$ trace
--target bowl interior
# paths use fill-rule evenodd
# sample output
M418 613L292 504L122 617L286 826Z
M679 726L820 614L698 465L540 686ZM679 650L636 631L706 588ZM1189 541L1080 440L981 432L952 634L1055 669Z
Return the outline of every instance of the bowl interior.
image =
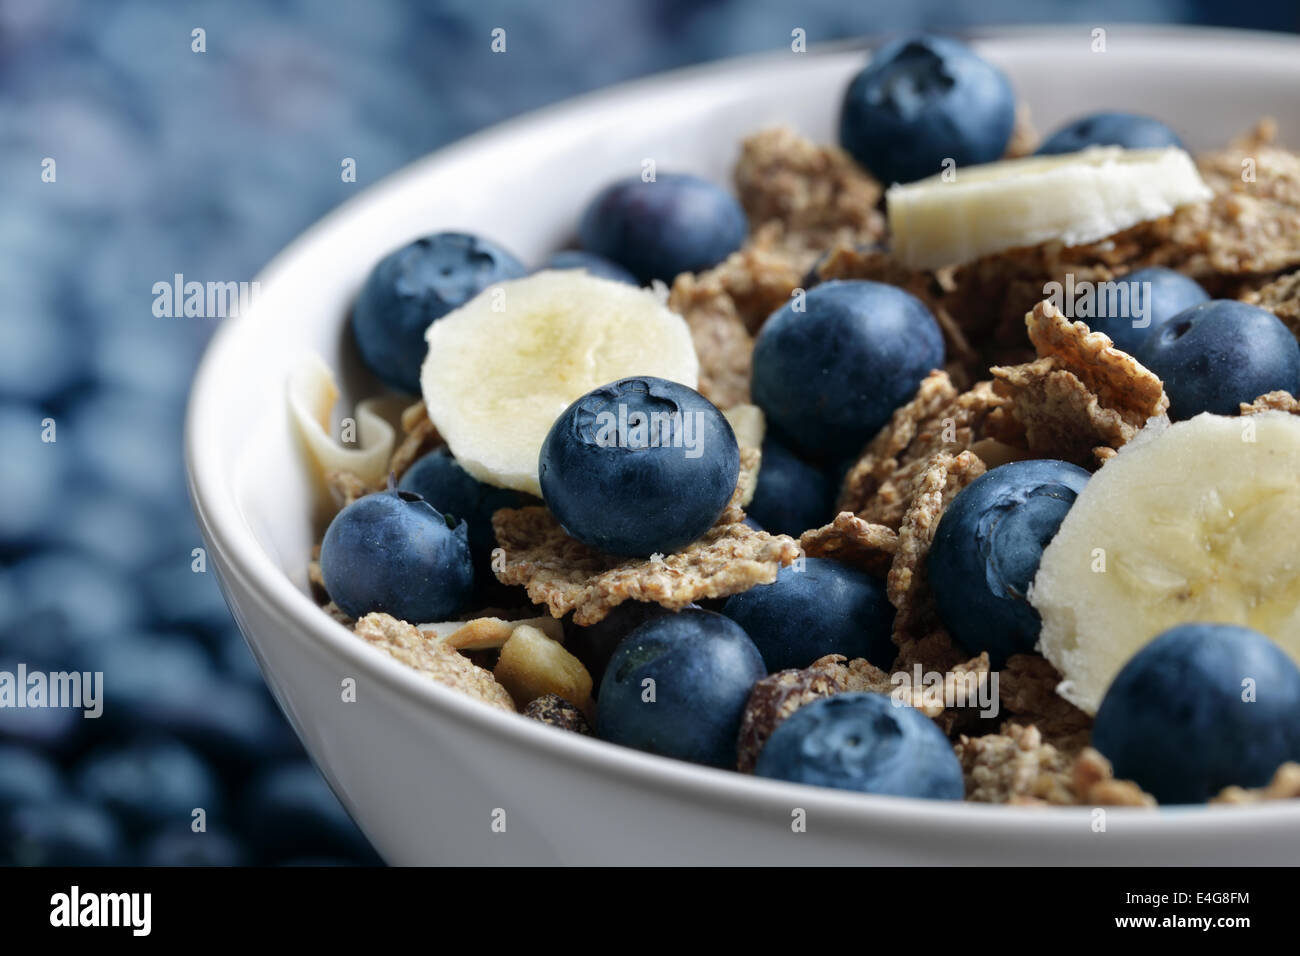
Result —
M420 234L445 229L467 229L494 238L531 264L570 240L583 203L608 179L638 171L651 158L660 170L689 170L726 183L742 137L768 124L787 123L815 140L833 142L841 90L867 56L857 45L804 54L782 53L689 70L603 92L514 121L417 162L356 197L307 232L265 269L254 308L225 322L203 363L193 393L187 441L192 490L209 535L254 586L275 592L288 579L300 593L293 615L316 613L306 599L308 556L321 531L318 495L286 413L286 379L306 352L318 352L337 373L345 395L336 414L349 414L354 401L381 390L351 354L346 320L351 300L378 258ZM1109 29L1106 52L1094 52L1088 27L975 33L974 46L1005 69L1041 133L1080 113L1109 107L1148 113L1169 122L1193 149L1224 143L1265 114L1278 118L1284 141L1300 142L1300 42L1266 35L1117 26Z

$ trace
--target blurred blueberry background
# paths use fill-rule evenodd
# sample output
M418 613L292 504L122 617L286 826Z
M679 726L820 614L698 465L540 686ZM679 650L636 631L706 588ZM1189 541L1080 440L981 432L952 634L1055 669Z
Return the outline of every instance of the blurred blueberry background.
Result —
M1295 31L1300 17L1295 0L1225 4L1206 0L1054 0L914 0L908 3L759 0L510 0L179 2L0 0L0 289L0 670L103 670L107 696L101 720L60 709L0 709L0 863L373 863L377 860L308 761L271 700L209 574L192 571L192 550L202 544L189 510L179 449L187 384L216 319L154 317L152 285L178 274L200 281L245 281L284 244L334 205L417 156L510 115L622 79L695 62L786 45L796 25L814 42L868 33L1012 22L1192 22ZM507 54L490 52L491 30L507 29ZM341 182L341 158L356 159L357 183ZM206 831L191 829L194 807L206 811ZM206 52L193 52L193 29L204 29ZM45 159L54 159L54 182L41 179Z

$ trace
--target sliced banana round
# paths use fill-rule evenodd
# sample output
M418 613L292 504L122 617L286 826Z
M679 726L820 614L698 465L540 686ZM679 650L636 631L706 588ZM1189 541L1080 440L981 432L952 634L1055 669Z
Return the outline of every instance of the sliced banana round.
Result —
M910 268L929 269L958 264L997 252L1058 240L1068 246L1093 242L1149 220L1166 216L1182 205L1209 200L1213 194L1201 178L1191 157L1179 148L1128 150L1117 147L1094 147L1081 152L1003 161L955 169L910 184L893 186L885 193L893 255Z
M1300 663L1300 420L1281 411L1237 418L1203 414L1178 424L1151 424L1090 479L1044 554L1028 598L1043 618L1039 649L1065 678L1058 692L1087 712L1094 713L1112 679L1137 650L1169 627L1191 621L1223 622L1252 627L1270 636Z
M426 333L428 352L421 370L422 389L429 416L460 464L482 482L540 495L537 458L552 423L571 402L594 388L633 375L657 376L695 388L698 378L698 361L688 326L680 316L668 309L661 294L576 271L545 271L487 288L467 304L431 323Z

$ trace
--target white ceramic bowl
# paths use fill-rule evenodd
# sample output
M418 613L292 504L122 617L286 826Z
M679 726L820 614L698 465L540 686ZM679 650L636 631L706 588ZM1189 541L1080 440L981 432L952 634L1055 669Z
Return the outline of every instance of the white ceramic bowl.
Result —
M611 89L513 121L425 158L359 195L306 232L261 273L261 294L250 313L225 321L198 371L189 412L186 449L192 498L227 600L278 700L318 766L384 858L393 863L873 863L1162 864L1293 863L1300 855L1300 803L1233 810L1109 811L1103 833L1087 808L1031 810L886 798L773 782L669 760L562 732L480 704L406 669L328 619L307 596L306 565L318 533L307 470L285 409L286 375L305 350L316 350L341 374L348 402L376 389L345 349L345 315L368 271L384 253L423 233L458 227L492 236L534 263L569 238L584 202L599 185L653 157L661 169L693 170L725 183L741 137L769 123L788 122L818 140L833 141L840 91L866 58L860 48L839 47L807 54L781 53L696 68ZM1092 53L1089 27L976 32L975 48L1005 69L1042 131L1081 112L1122 107L1157 115L1185 134L1192 148L1223 143L1264 114L1274 114L1293 143L1300 130L1300 41L1270 35L1112 26L1105 53ZM357 701L342 702L341 680L356 678ZM791 832L793 808L807 811L806 833Z

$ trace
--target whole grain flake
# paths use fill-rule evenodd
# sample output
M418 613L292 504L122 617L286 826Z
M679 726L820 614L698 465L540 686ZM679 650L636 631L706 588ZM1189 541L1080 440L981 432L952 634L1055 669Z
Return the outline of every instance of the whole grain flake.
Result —
M994 430L994 437L1015 440L1023 433L1025 444L1036 456L1057 458L1081 465L1096 464L1107 455L1096 451L1101 448L1116 450L1133 438L1149 419L1165 417L1169 403L1159 379L1130 356L1114 347L1108 336L1090 331L1083 322L1071 322L1049 300L1038 303L1025 319L1030 338L1040 358L1022 365L994 367L995 391L1008 399L1013 428L1005 419L994 419L1003 426Z
M896 609L893 638L901 653L895 667L909 668L918 662L930 670L949 671L964 659L940 623L925 571L925 563L942 515L958 492L985 472L983 462L968 450L956 456L940 453L931 460L920 476L914 497L900 526L898 548L887 578L887 595Z
M915 398L896 412L888 425L873 439L846 474L837 506L840 511L850 511L867 522L897 529L913 499L923 474L937 454L953 456L969 450L984 438L994 414L1007 403L988 382L982 382L967 391L958 393L946 372L935 371L922 382Z
M804 532L800 539L800 545L807 557L830 558L859 566L872 573L882 576L887 573L898 547L898 534L894 529L866 521L850 512L841 512L827 525Z
M700 599L724 597L774 580L780 567L793 563L800 555L798 544L790 537L758 531L741 522L716 525L690 546L659 561L619 558L597 552L569 537L545 507L500 510L492 518L503 561L496 569L497 577L505 584L525 586L530 600L545 605L556 618L573 611L575 623L584 626L597 623L619 604L629 600L655 603L676 611Z

